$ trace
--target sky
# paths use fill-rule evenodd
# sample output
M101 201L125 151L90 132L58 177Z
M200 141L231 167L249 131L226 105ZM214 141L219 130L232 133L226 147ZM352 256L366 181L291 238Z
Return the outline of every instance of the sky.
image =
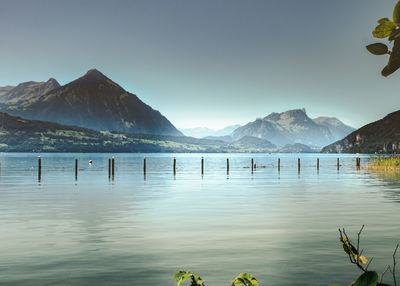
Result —
M54 76L62 85L70 82L94 67L164 115L178 128L184 128L204 126L216 129L232 124L244 124L270 113L305 107L310 117L333 116L354 127L360 127L400 108L400 71L386 79L379 74L387 61L387 56L373 56L366 51L365 46L376 41L371 33L378 19L391 16L393 7L397 1L391 0L183 0L119 0L115 1L55 0L0 0L0 86L13 85L30 80L43 81Z

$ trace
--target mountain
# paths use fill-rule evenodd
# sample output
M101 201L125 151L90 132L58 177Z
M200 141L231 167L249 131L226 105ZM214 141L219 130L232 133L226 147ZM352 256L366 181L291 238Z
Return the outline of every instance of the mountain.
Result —
M236 124L238 125L234 125L228 126L222 129L217 130L208 128L206 127L199 127L193 128L181 129L184 135L196 138L217 137L229 136L233 131L241 126L242 125Z
M266 140L255 137L249 136L245 136L243 137L235 142L235 143L243 147L241 148L246 148L251 149L258 148L271 149L269 150L276 149L277 146Z
M342 139L346 136L356 130L354 128L347 125L346 125L338 119L334 117L320 117L313 119L316 123L327 127L331 133L335 141Z
M4 95L12 89L15 87L13 86L3 86L5 87L0 87L0 102L2 97Z
M336 142L323 148L321 152L326 153L398 153L400 149L400 111L396 111L388 115L382 119L366 125L355 131L343 139Z
M307 145L302 144L298 143L294 143L296 144L288 144L280 148L279 151L281 153L316 153L320 151L320 149L316 148L312 148Z
M7 106L8 108L12 108L12 106L25 105L35 100L41 96L61 86L59 84L55 79L51 78L46 82L37 82L31 81L22 83L14 87L9 88L7 92L1 93L0 89L0 105Z
M225 135L227 136L207 136L202 138L202 139L213 140L221 141L226 142L233 142L233 140L231 136L229 135Z
M65 85L48 90L43 90L31 82L20 85L13 89L4 97L2 111L14 115L26 118L53 122L68 125L83 127L98 130L105 130L121 132L182 136L181 132L176 129L162 114L144 103L135 95L126 91L120 86L95 69L91 69L83 76ZM57 85L55 80L49 80L47 84Z
M315 121L308 117L304 108L302 109L291 110L280 113L273 113L263 118L259 118L235 130L232 135L233 139L237 140L245 136L252 136L267 140L276 145L281 146L298 143L313 146L325 146L337 140L337 134L341 134L338 127L337 129L335 124L339 124L332 119L319 119ZM338 138L342 138L349 133L347 133ZM336 125L342 128L342 127L342 124Z
M0 152L182 152L186 153L191 152L199 152L203 153L208 152L219 153L242 152L270 152L269 144L263 140L260 144L255 144L251 146L244 146L244 144L250 144L243 141L240 143L227 143L220 141L207 140L181 136L174 136L143 134L125 133L105 131L98 131L80 127L60 125L56 123L41 121L24 119L20 117L11 116L5 113L0 113Z

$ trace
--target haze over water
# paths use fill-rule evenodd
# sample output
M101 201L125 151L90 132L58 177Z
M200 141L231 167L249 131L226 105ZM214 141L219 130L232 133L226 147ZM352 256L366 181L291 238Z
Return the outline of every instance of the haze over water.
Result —
M370 268L381 272L391 261L391 255L395 245L399 240L400 183L355 168L355 155L340 155L341 169L336 171L336 155L302 154L116 154L116 175L113 182L108 179L107 161L111 154L42 154L42 181L37 181L37 154L0 154L0 285L174 285L173 275L180 270L190 270L206 280L207 285L226 285L240 272L250 272L264 285L328 285L332 283L346 284L356 279L360 273L348 260L339 242L337 229L344 226L352 237L365 224L361 244L368 258L375 257ZM76 182L73 169L75 157L79 159L79 174ZM249 168L252 156L259 167L253 174ZM205 174L200 173L200 157L205 156ZM177 174L173 176L172 165L173 156L177 158ZM143 156L147 156L147 175L143 176ZM226 173L226 157L230 157L230 174ZM275 166L279 156L282 164L280 174ZM297 173L297 159L301 157L301 172ZM316 172L316 157L320 157L320 170ZM366 164L368 157L362 155L362 164Z

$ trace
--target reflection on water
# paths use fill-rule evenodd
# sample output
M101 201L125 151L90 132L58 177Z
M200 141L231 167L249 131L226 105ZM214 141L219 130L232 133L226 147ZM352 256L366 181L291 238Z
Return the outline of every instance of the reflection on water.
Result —
M0 285L174 285L173 274L180 269L188 269L201 275L209 285L225 285L240 272L251 272L265 285L293 285L293 277L298 285L328 285L333 282L346 284L360 274L348 261L339 243L337 229L344 225L350 234L355 234L362 224L366 224L362 243L368 257L375 257L371 268L383 271L400 236L398 193L400 189L397 180L389 180L363 170L356 170L354 156L340 156L340 170L336 165L336 156L315 154L301 155L301 172L297 170L297 155L250 154L146 154L146 175L143 174L143 154L115 154L115 180L108 179L108 160L112 154L42 154L42 180L37 182L37 154L0 154ZM79 175L75 181L75 157L79 160ZM250 163L251 157L259 167L251 172ZM320 170L316 169L316 157L320 157ZM201 174L201 160L204 156L204 175ZM176 157L176 175L173 170L173 157ZM278 156L281 160L280 173L277 168ZM362 164L369 160L363 155ZM227 173L227 156L230 165Z
M400 202L400 172L397 170L385 170L371 169L369 172L371 176L382 182L385 186L385 191L384 189L385 197L391 201Z

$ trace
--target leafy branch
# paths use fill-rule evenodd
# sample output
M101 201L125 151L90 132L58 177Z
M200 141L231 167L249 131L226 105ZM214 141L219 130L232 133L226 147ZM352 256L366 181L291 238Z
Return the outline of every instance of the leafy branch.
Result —
M200 277L195 275L189 271L179 271L174 275L174 279L178 280L176 284L176 286L183 286L186 281L190 278L191 284L189 285L194 286L205 286L204 282ZM231 282L231 286L259 286L259 284L255 277L250 274L246 273L242 273L237 276Z
M374 29L372 33L375 38L383 39L388 38L389 42L394 42L391 51L386 44L382 43L377 43L371 44L366 47L369 52L375 55L390 55L389 60L387 64L382 71L381 74L386 77L392 74L400 68L400 0L394 8L393 13L393 21L388 18L383 18L378 21L378 26Z
M376 271L369 271L368 269L373 259L368 260L363 254L364 249L360 249L360 244L361 234L364 228L364 224L360 230L357 234L357 239L356 246L353 245L344 228L339 229L340 238L343 248L345 252L348 256L351 263L357 266L363 273L357 280L348 286L390 286L390 285L383 283L383 278L388 271L392 274L394 286L397 286L396 275L396 264L397 266L396 255L399 247L398 243L392 256L393 260L393 265L387 267L385 271L381 274L381 278L379 280L379 276ZM329 286L342 286L337 284L333 284Z

